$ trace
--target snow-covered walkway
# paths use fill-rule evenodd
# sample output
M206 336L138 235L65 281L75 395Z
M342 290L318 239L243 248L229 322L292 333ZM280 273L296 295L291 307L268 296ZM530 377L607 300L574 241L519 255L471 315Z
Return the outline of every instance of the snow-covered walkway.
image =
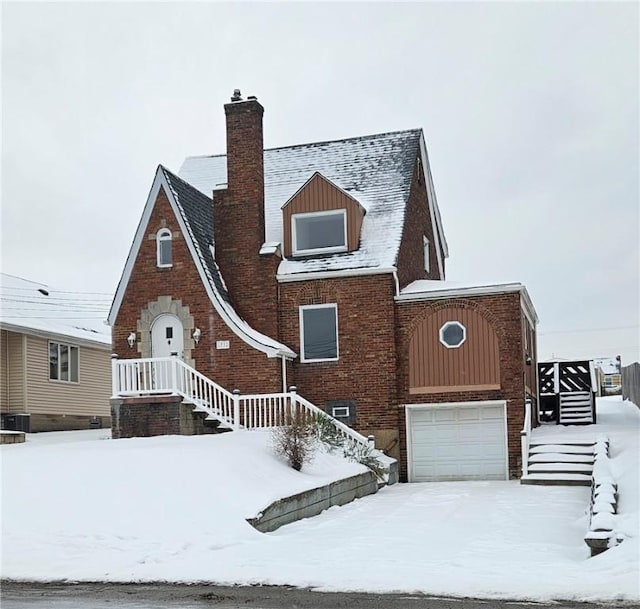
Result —
M127 581L166 581L284 584L331 590L424 592L428 594L529 599L640 600L638 528L638 447L640 412L634 405L610 398L599 402L599 424L592 429L582 428L580 433L601 433L610 437L612 469L620 484L620 514L616 515L617 531L626 539L621 545L591 559L583 538L588 526L589 488L580 487L534 487L511 482L462 482L394 485L374 495L265 535L253 531L243 520L265 504L268 492L309 486L330 463L319 461L307 474L296 474L268 455L268 448L245 433L245 446L232 449L232 434L226 434L226 448L208 438L164 438L40 445L3 446L3 578ZM561 428L543 430L552 435L560 434ZM272 476L274 485L262 484Z

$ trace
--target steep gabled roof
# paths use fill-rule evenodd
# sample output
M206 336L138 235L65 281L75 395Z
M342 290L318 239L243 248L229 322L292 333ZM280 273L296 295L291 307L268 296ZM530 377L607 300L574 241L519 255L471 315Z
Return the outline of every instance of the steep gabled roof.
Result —
M410 130L331 141L268 149L264 151L265 185L265 242L283 242L282 207L316 171L351 195L367 209L361 232L360 248L356 251L300 260L294 259L283 260L278 270L278 276L331 271L392 269L396 265L413 171L417 157L421 158L429 187L430 213L434 227L437 252L441 245L446 257L447 248L443 233L422 130ZM226 187L227 178L226 155L188 157L179 171L181 177L208 197L215 190ZM442 261L439 253L439 264L442 271Z
M212 253L213 235L213 221L212 200L161 165L159 165L130 251L109 314L109 324L114 324L143 238L160 189L163 188L176 217L203 284L212 303L220 316L235 334L251 346L263 352L269 357L283 356L289 358L297 357L295 352L277 341L258 332L243 320L233 308L223 280Z

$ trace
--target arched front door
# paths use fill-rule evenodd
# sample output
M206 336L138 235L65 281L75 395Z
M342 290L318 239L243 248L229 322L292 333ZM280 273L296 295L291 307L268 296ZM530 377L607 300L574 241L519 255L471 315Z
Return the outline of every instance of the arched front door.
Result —
M151 335L152 357L156 358L163 357L169 357L173 353L177 353L179 359L183 357L184 342L183 333L183 324L177 316L170 314L163 314L154 319L151 329Z

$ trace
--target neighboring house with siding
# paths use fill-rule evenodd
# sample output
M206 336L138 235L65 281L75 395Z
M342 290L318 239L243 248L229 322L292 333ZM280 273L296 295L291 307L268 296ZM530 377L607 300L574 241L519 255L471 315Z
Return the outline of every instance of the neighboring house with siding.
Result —
M111 387L110 372L111 341L109 328L101 321L105 315L105 297L80 295L56 291L45 285L2 273L0 277L0 412L3 428L34 432L110 426L109 400Z
M168 424L171 396L158 398L158 370L172 353L181 359L179 370L190 367L225 388L246 394L282 392L295 384L298 394L366 436L374 435L376 446L400 461L401 479L412 481L460 479L503 479L520 475L522 431L528 400L532 402L530 425L537 426L536 341L537 316L525 287L519 283L455 284L444 279L448 252L422 129L416 129L264 150L261 105L254 97L243 100L237 94L226 106L227 154L186 158L178 175L159 165L109 315L117 361L114 365L113 436L176 432ZM204 398L203 407L212 408L213 398ZM190 370L187 378L205 382ZM154 378L143 388L146 373Z

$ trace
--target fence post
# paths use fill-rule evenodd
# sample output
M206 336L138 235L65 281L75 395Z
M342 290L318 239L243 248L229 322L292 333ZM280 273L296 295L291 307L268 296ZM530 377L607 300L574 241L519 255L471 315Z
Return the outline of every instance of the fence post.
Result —
M293 385L289 387L290 399L290 419L289 424L295 419L297 402L297 386ZM286 420L284 424L287 424Z
M172 394L177 395L178 393L178 385L177 362L177 352L171 352L171 388Z
M114 397L118 395L119 382L118 381L118 369L117 365L118 357L114 352L111 356L112 378L112 396Z
M368 435L367 437L367 441L369 448L374 449L375 449L375 436L373 435Z
M233 428L237 431L240 427L240 398L239 400L240 392L238 389L233 389ZM247 422L246 420L245 425L246 427Z

